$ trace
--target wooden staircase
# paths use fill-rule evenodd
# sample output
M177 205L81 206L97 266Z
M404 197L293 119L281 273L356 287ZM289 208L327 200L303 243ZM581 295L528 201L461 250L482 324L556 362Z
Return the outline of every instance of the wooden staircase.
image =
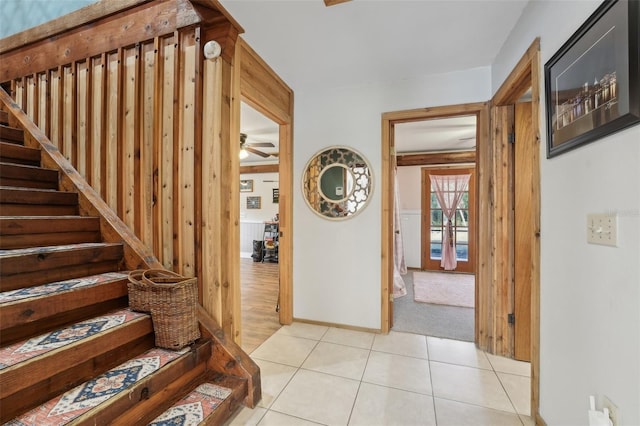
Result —
M158 263L147 253L131 256L137 247L129 242L132 237L114 238L114 213L105 211L104 205L96 207L81 205L91 198L77 192L61 191L63 180L79 182L77 172L73 170L69 179L69 164L59 169L43 168L43 154L57 161L55 149L22 112L5 102L0 120L0 422L19 425L80 424L112 424L133 425L153 423L162 424L222 424L242 403L252 407L260 398L259 368L232 342L228 342L223 332L200 306L198 312L202 338L180 352L155 348L152 319L148 314L128 310L127 270L142 267L159 267ZM199 404L201 416L193 414L192 405ZM105 214L87 215L88 210ZM44 149L34 146L39 141Z

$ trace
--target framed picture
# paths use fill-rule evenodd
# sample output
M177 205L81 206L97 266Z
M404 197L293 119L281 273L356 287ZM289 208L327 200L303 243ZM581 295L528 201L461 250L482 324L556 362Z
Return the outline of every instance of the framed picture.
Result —
M273 188L272 191L272 202L276 204L279 203L279 188Z
M547 159L640 122L640 101L639 40L640 2L633 0L605 0L600 6L544 66L545 80L547 134Z
M249 209L260 209L261 207L261 197L259 196L249 196L248 198L247 196L247 201L246 208Z
M240 192L253 192L253 180L249 179L245 180L240 180Z

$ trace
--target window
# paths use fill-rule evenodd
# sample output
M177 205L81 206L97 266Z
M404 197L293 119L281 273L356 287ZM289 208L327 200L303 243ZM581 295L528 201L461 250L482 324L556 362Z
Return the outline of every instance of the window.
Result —
M456 210L454 219L452 223L452 229L456 250L456 257L458 264L455 270L461 272L475 272L475 252L474 248L475 234L475 168L454 168L440 169L424 168L423 172L422 233L422 269L433 270L443 270L440 265L442 254L442 248L443 236L446 231L446 220L431 183L430 174L440 175L453 174L470 174L469 189L463 196Z
M456 210L455 219L452 223L452 228L456 250L456 257L457 261L469 261L469 194L467 190L463 196ZM430 203L431 210L430 233L431 238L429 255L431 260L441 260L443 234L446 230L446 222L443 218L443 214L442 209L432 188L431 192Z

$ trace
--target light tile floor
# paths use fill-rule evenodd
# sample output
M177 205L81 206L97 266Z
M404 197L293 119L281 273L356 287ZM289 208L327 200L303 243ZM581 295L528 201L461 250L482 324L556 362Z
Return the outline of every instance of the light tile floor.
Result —
M255 409L242 408L226 425L356 425L371 426L448 425L463 426L534 425L533 420L528 416L530 404L530 364L488 354L476 349L473 343L395 332L384 335L299 323L283 327L250 354L261 369L262 399Z

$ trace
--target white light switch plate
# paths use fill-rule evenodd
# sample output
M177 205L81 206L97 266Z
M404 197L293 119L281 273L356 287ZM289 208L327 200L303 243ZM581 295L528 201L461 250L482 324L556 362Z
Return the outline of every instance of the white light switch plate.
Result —
M617 216L609 214L588 214L587 219L587 242L591 244L595 244L611 246L617 246Z

